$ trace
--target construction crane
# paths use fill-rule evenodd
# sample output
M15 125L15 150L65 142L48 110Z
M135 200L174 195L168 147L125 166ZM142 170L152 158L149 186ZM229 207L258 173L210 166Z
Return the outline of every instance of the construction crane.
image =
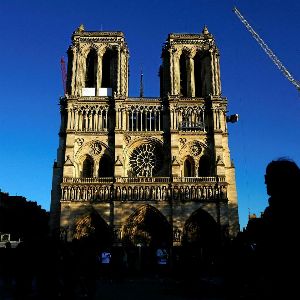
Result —
M255 31L247 21L236 7L235 8L234 6L233 11L245 26L252 36L258 43L265 52L269 57L275 64L287 79L296 87L299 92L300 90L300 82L294 79L294 78L278 58L263 40Z
M66 82L67 76L66 71L66 67L64 58L62 57L60 61L61 67L62 81L64 92L65 95L66 93Z

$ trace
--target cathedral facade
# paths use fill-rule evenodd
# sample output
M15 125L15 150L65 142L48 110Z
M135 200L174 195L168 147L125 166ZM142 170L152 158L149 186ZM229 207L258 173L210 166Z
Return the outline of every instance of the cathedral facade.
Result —
M68 60L66 93L60 100L61 123L57 159L54 165L51 198L51 228L53 232L59 232L61 237L69 241L75 238L93 236L107 244L116 245L128 244L145 246L166 243L170 246L197 243L203 245L216 242L219 238L234 237L239 230L238 209L234 166L231 160L228 144L227 117L227 99L221 95L219 53L213 37L205 26L201 34L169 34L162 50L162 63L159 69L160 83L160 97L144 97L142 90L140 97L129 97L128 92L128 77L129 53L123 32L87 31L81 26L72 34L72 43L68 50Z

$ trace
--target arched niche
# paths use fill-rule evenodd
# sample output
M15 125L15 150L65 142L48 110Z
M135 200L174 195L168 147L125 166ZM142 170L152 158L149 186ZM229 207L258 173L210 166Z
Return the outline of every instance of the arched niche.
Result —
M95 209L91 208L86 213L82 215L77 218L74 224L73 236L73 240L77 240L77 241L93 243L94 246L101 249L106 249L112 245L113 237L112 232L109 226L105 221L98 213Z
M208 155L202 155L199 161L198 174L199 177L207 177L212 176L211 169L211 161Z
M180 93L183 97L187 97L187 66L186 57L184 53L182 53L179 60L180 74Z
M85 178L89 178L93 177L94 163L94 162L93 158L89 155L85 155L85 157L83 161L82 166L81 177Z
M172 228L170 224L162 213L154 207L148 204L142 206L136 210L133 214L129 216L123 228L123 241L124 245L129 246L136 246L138 245L150 247L158 247L162 245L170 246L172 242Z
M112 160L111 157L106 154L104 154L101 158L99 162L98 177L113 177L114 175L114 165Z
M95 49L91 49L87 56L86 61L86 70L85 83L85 87L90 88L96 87L97 68L98 61L97 60L97 53Z
M191 156L187 156L184 161L183 168L183 173L184 177L194 177L195 175L195 164L194 160Z

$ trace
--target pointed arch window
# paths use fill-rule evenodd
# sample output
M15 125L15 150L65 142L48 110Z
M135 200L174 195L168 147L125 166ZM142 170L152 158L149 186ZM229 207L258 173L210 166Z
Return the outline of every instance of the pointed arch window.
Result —
M103 155L99 163L99 167L98 176L101 177L113 177L114 173L113 163L111 158L107 155Z
M195 96L198 97L204 97L212 93L212 79L211 58L210 53L207 51L203 52L199 52L195 55L194 60L194 72L195 92Z
M184 54L183 53L180 57L180 62L179 60L180 68L180 94L184 97L188 96L187 95L187 73L186 58Z
M199 177L206 177L211 176L210 167L210 160L208 156L204 155L200 158L198 172L198 174Z
M86 156L85 160L83 161L82 172L82 177L85 178L89 178L93 177L93 160L90 156Z
M188 156L184 162L184 177L194 177L194 171L195 165L194 161L192 157Z
M95 49L91 49L86 59L86 70L85 87L91 88L96 87L97 66L97 54Z
M199 52L195 55L194 60L194 73L195 91L195 96L197 97L201 97L203 96L202 89L202 82L201 65L201 56Z
M101 87L104 88L109 88L112 86L111 81L111 66L112 56L112 52L111 50L107 50L104 54L102 60L102 80Z

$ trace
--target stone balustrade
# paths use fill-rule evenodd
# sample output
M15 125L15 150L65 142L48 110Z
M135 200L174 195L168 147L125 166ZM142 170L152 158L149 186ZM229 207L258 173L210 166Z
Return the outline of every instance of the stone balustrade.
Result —
M114 184L111 177L106 178L64 178L61 187L61 201L90 201L94 202L111 201L184 201L227 201L227 184L224 178L208 177L175 177L172 183L169 177L121 177L115 178ZM184 184L189 182L189 185Z
M113 183L113 177L102 177L96 178L98 177L88 178L70 178L64 177L63 179L63 183L84 183L82 184L89 183Z
M117 177L115 178L117 183L169 183L170 181L170 177Z
M191 183L206 183L204 182L212 183L221 182L225 182L225 178L224 176L220 176L218 177L173 177L173 182Z

